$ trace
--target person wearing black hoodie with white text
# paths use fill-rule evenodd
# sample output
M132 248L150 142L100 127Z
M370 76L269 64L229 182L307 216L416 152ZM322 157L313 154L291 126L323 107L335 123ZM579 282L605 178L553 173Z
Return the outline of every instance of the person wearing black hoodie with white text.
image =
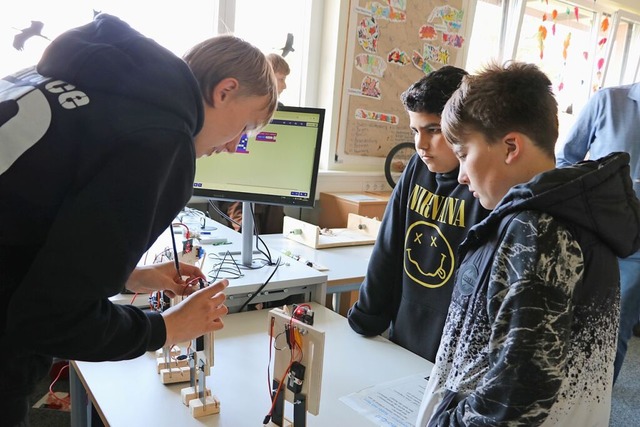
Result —
M180 276L172 264L135 268L141 257L191 198L196 158L222 151L234 152L242 133L266 125L277 105L276 79L264 55L255 47L233 36L218 36L198 44L181 59L115 17L101 13L90 24L65 32L49 45L38 65L0 79L0 347L0 412L3 426L28 425L27 399L35 384L48 372L52 357L91 361L130 359L163 346L188 340L223 327L225 280L199 290L185 284L204 275L198 268L180 263ZM112 304L108 298L126 288L139 293L160 290L189 296L183 302L163 312L144 312L133 306Z

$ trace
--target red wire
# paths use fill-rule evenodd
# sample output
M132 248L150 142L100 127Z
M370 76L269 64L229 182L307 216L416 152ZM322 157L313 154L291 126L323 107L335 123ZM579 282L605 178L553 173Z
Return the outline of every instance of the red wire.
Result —
M179 222L177 223L173 223L172 226L171 232L173 232L173 226L175 225L179 225L184 227L186 232L185 234L185 238L189 239L191 234L189 228L186 224Z
M202 278L198 277L197 277L190 279L190 280L183 284L183 288L182 295L180 296L184 297L185 295L186 289L193 284L199 282L199 280Z
M290 317L289 324L289 342L293 344L291 344L291 353L290 362L284 372L272 401L272 404L268 416L272 416L273 410L283 384L287 376L290 371L292 365L295 361L294 356L295 346L299 347L296 342L293 330L292 321L292 317ZM300 354L302 357L302 348L300 348ZM271 357L271 343L270 345L270 359ZM273 334L271 331L271 337ZM274 321L275 319L271 320Z
M273 412L274 407L283 384L289 372L291 367L294 362L294 360L290 360L290 362L283 375L276 391L276 393L274 397L273 398L272 404L269 412L268 415L271 416Z
M59 379L64 369L68 368L70 364L66 363L68 364L63 365L59 371L56 377L51 384L49 388L49 393L52 397L61 402L65 404L69 404L70 402L70 397L69 395L65 398L62 399L57 396L53 390L53 387Z

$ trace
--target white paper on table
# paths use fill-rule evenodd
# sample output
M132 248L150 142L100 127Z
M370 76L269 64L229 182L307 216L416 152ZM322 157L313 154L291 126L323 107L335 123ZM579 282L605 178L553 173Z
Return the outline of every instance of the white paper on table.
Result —
M415 425L418 416L418 412L428 381L429 372L409 376L396 380L376 385L339 398L344 403L378 425L379 426L400 427L411 427Z
M382 199L362 194L351 194L348 193L344 194L339 194L340 197L347 200L356 202L365 201L379 201Z

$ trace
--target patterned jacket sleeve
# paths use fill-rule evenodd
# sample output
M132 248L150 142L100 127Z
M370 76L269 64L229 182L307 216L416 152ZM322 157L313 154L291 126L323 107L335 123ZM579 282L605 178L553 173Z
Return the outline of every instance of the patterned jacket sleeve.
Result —
M437 425L462 426L490 425L531 426L542 424L556 399L564 377L573 313L572 295L577 284L581 282L583 275L583 254L578 244L564 227L547 215L527 212L519 215L510 224L503 240L499 244L492 266L487 293L486 310L491 333L489 344L489 365L477 387L454 407L439 417Z

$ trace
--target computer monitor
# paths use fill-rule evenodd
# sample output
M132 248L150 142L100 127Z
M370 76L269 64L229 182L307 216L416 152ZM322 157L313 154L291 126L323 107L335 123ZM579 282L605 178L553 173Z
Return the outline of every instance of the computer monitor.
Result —
M269 124L256 132L243 136L235 153L221 153L196 160L196 173L194 183L194 195L219 200L243 201L243 243L242 254L243 264L251 265L253 219L246 203L262 203L289 206L310 207L314 206L325 110L320 108L298 107L280 107L274 114Z

